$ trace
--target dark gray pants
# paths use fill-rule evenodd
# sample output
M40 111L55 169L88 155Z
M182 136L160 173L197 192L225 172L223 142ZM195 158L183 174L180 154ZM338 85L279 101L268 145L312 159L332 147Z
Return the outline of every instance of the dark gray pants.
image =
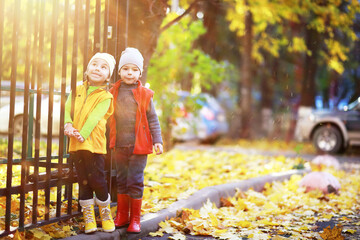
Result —
M139 155L133 154L134 147L117 147L114 152L114 157L117 173L117 193L122 194L128 194L131 198L136 199L142 198L143 194L144 186L144 170L146 166L147 162L147 155Z
M105 156L102 154L91 153L90 151L81 150L75 152L70 155L74 162L77 174L78 181L79 185L79 200L85 200L92 199L94 192L97 198L101 201L106 201L108 198L108 188L105 176L104 165L105 167Z

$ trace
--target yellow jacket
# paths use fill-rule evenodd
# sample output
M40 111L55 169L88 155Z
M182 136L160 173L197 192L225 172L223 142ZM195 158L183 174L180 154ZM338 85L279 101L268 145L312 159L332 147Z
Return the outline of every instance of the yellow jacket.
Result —
M112 99L113 95L104 89L100 88L95 90L88 95L87 94L87 82L85 82L84 85L81 85L76 88L76 94L74 108L73 127L79 130L81 130L87 119L89 114L93 111L97 104L107 99ZM69 151L72 152L80 150L86 150L95 153L102 154L106 154L106 120L114 113L113 101L111 100L110 106L107 112L103 118L99 122L93 130L88 138L82 143L78 142L75 138L70 138Z

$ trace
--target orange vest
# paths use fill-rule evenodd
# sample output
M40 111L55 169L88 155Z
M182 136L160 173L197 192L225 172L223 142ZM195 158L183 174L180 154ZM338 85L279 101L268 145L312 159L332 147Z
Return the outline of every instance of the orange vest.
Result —
M107 99L112 99L113 97L109 92L101 88L97 89L92 92L87 96L87 84L85 81L84 85L81 85L76 88L76 94L74 108L74 114L73 127L80 131L87 119L89 115L99 103ZM102 154L106 154L106 122L109 117L113 114L114 108L112 102L107 112L103 118L99 122L95 127L88 138L82 143L81 143L74 138L70 138L69 151L72 152L80 150L86 150L95 153Z
M153 96L153 91L149 89L142 86L141 81L138 81L138 87L132 90L135 100L138 106L136 114L135 135L135 144L133 154L151 154L153 151L153 143L146 114L146 111ZM109 138L110 140L109 145L110 149L115 148L116 140L116 120L113 114L110 118L110 125L109 123L110 131ZM110 90L115 100L114 103L114 108L115 108L121 80L118 80L113 86Z

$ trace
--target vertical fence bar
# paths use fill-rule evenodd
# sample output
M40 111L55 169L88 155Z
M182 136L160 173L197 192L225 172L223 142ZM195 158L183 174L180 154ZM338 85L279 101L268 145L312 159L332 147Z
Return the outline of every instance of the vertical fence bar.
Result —
M11 77L10 98L10 102L9 123L8 144L7 167L6 190L6 198L5 231L10 231L11 211L11 195L12 181L13 173L12 175L13 161L13 154L14 132L14 119L15 97L15 92L17 72L17 62L18 40L18 34L19 16L20 2L19 0L15 0L14 9L14 17L12 37L12 46L11 69Z
M65 96L66 88L66 81L67 59L67 52L68 34L69 4L69 0L65 0L64 13L63 37L62 63L62 67L61 90L61 113L65 113L65 108L66 94ZM64 114L60 114L59 142L59 146L58 173L57 196L56 218L61 216L61 208L62 186L62 180L63 162L64 150L65 146L64 141Z
M101 15L101 5L100 0L96 0L95 18L94 35L94 46L93 53L100 52L100 48L101 44L100 42L101 30L101 21L100 23Z
M41 3L40 15L39 38L38 64L37 87L37 96L36 117L35 124L36 122L35 133L35 156L33 164L34 164L34 174L33 197L33 204L32 223L35 224L37 223L38 196L39 168L40 146L40 131L41 109L42 85L44 76L43 67L43 61L44 39L44 26L45 4L45 0L42 0Z
M114 35L113 35L115 38L116 40L118 37L120 24L119 24L120 6L119 8L120 4L117 0L115 5L116 7L116 17L115 25L114 30L115 28ZM120 54L118 54L118 45L119 47L118 41L114 41L114 56L117 62L120 57ZM113 77L113 82L116 82L117 74L113 74L112 79Z
M87 62L89 58L88 54L89 52L89 31L90 13L90 0L86 0L85 16L84 25L84 50L83 67L83 71L84 73L87 68Z
M49 93L48 118L47 143L47 147L46 168L46 172L45 197L45 220L49 220L50 212L49 214L50 204L50 191L51 169L51 161L52 145L53 123L53 110L54 88L55 73L56 55L57 34L58 8L58 0L53 0L52 20L51 41L50 65Z
M34 28L34 34L33 45L32 64L31 85L31 89L34 90L35 88L35 81L37 74L38 65L37 64L38 40L39 36L38 35L39 31L40 13L40 1L36 1L36 5L35 16L33 20ZM33 156L33 150L34 122L34 94L30 94L29 115L29 122L28 151L28 156L29 158Z
M103 37L103 52L107 52L108 50L108 34L109 16L109 0L105 0L104 18L104 22Z
M3 69L2 65L3 65L2 61L3 51L3 43L4 25L4 10L5 6L4 1L6 0L0 0L0 89L1 87L2 75ZM0 92L0 98L1 96L1 90Z
M103 52L107 52L108 50L108 33L109 15L109 1L107 0L105 0L104 19L103 39ZM112 167L112 157L111 152L109 149L110 153L108 154L107 154L109 161L108 160L110 166L108 181L108 188L111 195L112 197L112 191L111 193L112 187L112 179L111 175ZM116 74L116 67L113 74Z
M27 4L26 9L28 9L27 14L27 32L26 49L25 72L24 96L23 125L22 145L21 168L21 178L20 199L20 203L19 224L19 228L22 232L24 230L25 214L25 189L26 179L27 163L26 159L27 155L27 148L32 146L27 146L28 128L28 119L29 115L28 111L29 103L30 74L31 60L30 62L31 48L31 38L32 26L31 21L33 14L33 10L32 12L33 7L32 0L28 0Z
M126 11L125 26L125 48L128 47L128 33L129 17L129 12L130 2L131 1L127 0L126 5Z
M80 5L79 0L75 0L75 8L74 25L73 46L72 61L71 82L71 90L72 92L71 97L72 95L71 102L71 116L73 120L74 118L74 107L76 92L77 67L78 52L78 40L79 18L79 9ZM67 193L68 204L68 208L67 210L69 214L71 214L72 208L72 182L69 186ZM71 156L68 160L70 171L70 178L69 180L73 181L73 160Z

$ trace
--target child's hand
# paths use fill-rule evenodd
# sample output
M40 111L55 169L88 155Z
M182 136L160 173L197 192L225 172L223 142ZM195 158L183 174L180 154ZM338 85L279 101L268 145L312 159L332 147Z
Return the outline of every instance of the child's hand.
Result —
M83 143L85 141L84 136L83 138L77 129L74 133L74 137L80 142Z
M71 123L68 123L65 125L64 134L70 137L73 137L75 132L77 131L73 126Z
M154 146L154 150L155 148L156 155L159 155L163 153L163 145L160 143L155 143Z

